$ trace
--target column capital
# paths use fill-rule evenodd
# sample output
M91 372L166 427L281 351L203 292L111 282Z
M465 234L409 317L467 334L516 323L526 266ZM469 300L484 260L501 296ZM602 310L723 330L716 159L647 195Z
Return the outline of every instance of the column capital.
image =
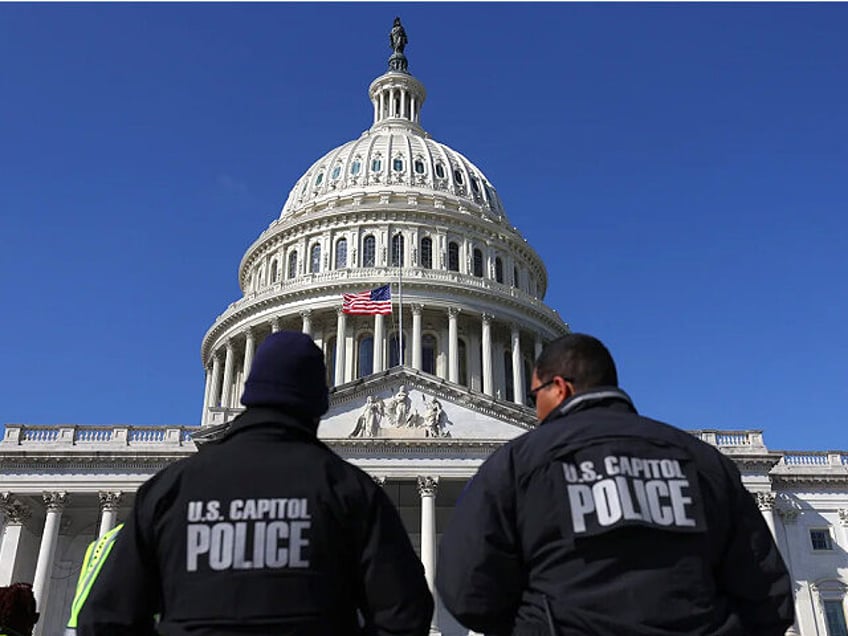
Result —
M520 327L519 323L515 322L511 322L510 324L510 328L513 336L518 335L520 335Z
M254 330L252 327L247 327L242 330L242 334L245 338L247 340L251 340L255 339L255 335Z
M786 523L794 523L797 519L799 513L797 509L787 506L779 506L775 508L777 513L782 519Z
M225 343L225 348L227 349L227 353L230 354L234 349L234 343L232 338L229 338Z
M456 318L461 311L460 307L452 306L448 308L448 314L450 318Z
M338 317L341 318L345 316L346 315L341 306L336 308L336 312Z
M387 479L388 478L384 475L371 475L372 479L377 486L381 487L381 488L385 486Z
M48 512L54 511L60 513L68 502L68 496L66 492L62 491L56 491L52 492L42 492L42 498Z
M838 517L840 525L844 527L848 527L848 508L842 508L838 510Z
M484 323L491 324L495 317L493 314L487 313L481 313L481 318Z
M423 497L431 496L432 497L436 495L438 488L438 477L426 476L417 476L417 486L420 496Z
M32 512L29 506L20 500L13 494L9 492L4 492L0 494L0 510L5 516L8 524L23 525L31 516Z
M117 510L123 498L123 491L100 491L98 494L101 510Z
M300 311L299 312L299 316L300 315L302 319L307 319L311 318L313 311L312 309L305 309Z
M423 305L419 303L412 303L410 306L412 314L413 315L421 315L421 314L423 310Z
M756 493L751 493L758 507L762 511L770 511L774 510L776 497L774 492L754 492Z
M275 317L271 319L270 323L271 325L271 329L273 333L278 332L280 329L280 322L279 317Z

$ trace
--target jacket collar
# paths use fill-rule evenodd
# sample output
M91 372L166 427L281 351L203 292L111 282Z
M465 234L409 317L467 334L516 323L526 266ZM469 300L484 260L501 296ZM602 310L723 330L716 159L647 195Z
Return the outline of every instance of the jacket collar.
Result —
M588 391L577 393L563 402L549 414L542 423L595 407L604 407L636 413L636 409L630 397L622 390L616 387L596 387Z
M270 407L249 407L231 422L229 428L219 441L223 442L243 432L260 428L272 428L288 435L300 438L309 438L317 440L317 426L307 418L298 415L294 415L282 410Z

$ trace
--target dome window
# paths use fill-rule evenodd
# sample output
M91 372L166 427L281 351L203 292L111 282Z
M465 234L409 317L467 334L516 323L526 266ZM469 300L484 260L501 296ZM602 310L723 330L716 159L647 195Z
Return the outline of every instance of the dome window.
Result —
M341 166L337 165L338 166L335 166L331 174L331 178L334 180L338 179L339 176L341 171Z
M435 172L437 177L441 178L445 178L445 172L444 167L441 163L437 163L435 167Z
M382 167L382 164L381 159L377 158L372 160L371 164L371 168L372 172L380 172Z
M391 246L391 265L401 267L404 265L404 244L405 244L403 235L399 233L392 237Z
M373 337L370 335L365 335L359 342L359 349L357 377L361 378L372 374L373 370Z
M404 163L402 159L400 158L395 158L393 161L393 169L397 172L402 172L404 168Z
M513 286L517 288L520 286L519 283L519 271L517 267L513 267Z
M375 267L376 243L374 235L369 235L363 238L362 257L362 267Z
M459 245L455 242L451 241L448 246L448 268L450 271L459 272Z
M436 374L436 366L437 344L436 337L430 334L425 334L422 338L422 351L421 370L427 373L434 375Z
M480 190L478 181L475 177L471 177L471 185L472 189L475 193L479 193Z
M497 282L503 284L504 280L503 262L501 258L497 257L495 260L495 277Z
M352 175L356 175L360 172L361 166L361 162L357 158L351 165L350 172Z
M321 245L317 243L312 246L310 257L310 273L320 273L321 257Z
M347 267L347 243L346 239L342 238L337 241L336 246L336 259L335 257L336 265L336 269L343 269Z
M288 278L290 279L296 277L298 268L298 255L296 249L289 253L288 264Z
M316 178L315 183L316 187L317 186L321 184L323 180L323 175L324 177L323 171L321 174L320 172Z
M420 247L421 259L420 263L423 268L432 269L432 239L429 237L423 237L421 241Z
M463 178L462 173L457 169L455 170L454 171L454 178L457 184L462 185L463 183Z
M423 161L417 159L414 163L414 169L415 173L420 174L424 174L425 170Z
M474 276L479 277L483 277L483 256L482 252L479 248L475 248L473 252L473 272Z

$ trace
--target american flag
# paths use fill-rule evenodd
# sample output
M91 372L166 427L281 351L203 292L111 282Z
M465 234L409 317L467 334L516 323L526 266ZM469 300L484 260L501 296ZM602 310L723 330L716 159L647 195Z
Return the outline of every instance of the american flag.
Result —
M358 315L378 315L376 314L388 315L392 313L391 294L390 285L387 284L372 290L353 294L349 293L343 294L343 312L347 314Z

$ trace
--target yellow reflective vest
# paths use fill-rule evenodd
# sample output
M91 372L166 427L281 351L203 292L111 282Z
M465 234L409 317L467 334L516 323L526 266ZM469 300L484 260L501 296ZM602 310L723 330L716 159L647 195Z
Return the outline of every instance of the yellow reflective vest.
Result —
M74 634L77 626L78 616L105 561L112 549L119 533L124 524L120 524L103 535L103 536L89 544L84 557L71 608L70 617L67 627L66 635Z

